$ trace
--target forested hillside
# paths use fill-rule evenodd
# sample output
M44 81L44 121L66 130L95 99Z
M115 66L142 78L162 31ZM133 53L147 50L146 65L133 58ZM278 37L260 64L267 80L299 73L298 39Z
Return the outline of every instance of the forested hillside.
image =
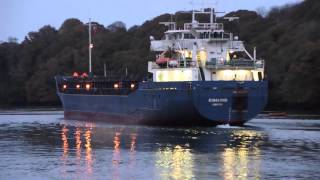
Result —
M238 16L241 20L230 22L224 22L226 30L233 32L243 40L250 51L256 45L258 52L258 57L266 60L267 73L269 81L269 109L274 109L320 110L320 0L306 0L301 3L278 8L273 8L266 16L262 16L252 11L241 10L227 14L226 16ZM67 75L75 71L85 72L88 68L88 26L77 19L67 19L58 30L48 25L35 32L30 32L21 43L11 41L0 44L0 104L3 106L60 104L55 91L54 76L58 74ZM127 67L130 78L141 79L147 75L147 61L154 58L153 54L149 52L149 35L160 38L165 29L159 22L174 19L180 26L185 22L190 21L192 15L178 12L174 15L164 14L144 23L140 26L134 26L127 29L122 22L116 22L106 27L96 22L94 23L93 38L94 45L93 52L93 72L97 75L103 75L103 63L107 65L108 76L121 77ZM199 21L207 19L204 15ZM217 21L223 21L222 17Z

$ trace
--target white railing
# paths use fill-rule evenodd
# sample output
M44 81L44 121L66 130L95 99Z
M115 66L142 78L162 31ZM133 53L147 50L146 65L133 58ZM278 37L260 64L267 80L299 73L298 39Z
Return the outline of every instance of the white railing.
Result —
M237 68L242 69L240 68L251 69L256 69L260 68L264 69L265 64L264 60L255 60L257 61L249 60L238 60L224 61L213 60L206 62L206 67L212 69L224 69L233 68Z
M194 29L205 30L209 29L218 30L223 30L223 24L221 23L185 23L184 25L184 29L187 30Z
M178 63L179 64L173 65L169 64L169 63L166 65L161 66L159 65L155 62L153 62L149 61L148 64L148 70L157 69L175 68L192 68L196 67L196 63L191 61L188 61L184 62L183 60L179 60Z

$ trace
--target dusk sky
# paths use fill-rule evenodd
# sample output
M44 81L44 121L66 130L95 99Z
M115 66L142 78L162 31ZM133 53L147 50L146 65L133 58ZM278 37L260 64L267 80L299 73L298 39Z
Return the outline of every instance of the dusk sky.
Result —
M62 0L0 0L0 41L6 41L10 37L17 37L19 41L22 41L29 31L36 31L44 25L51 25L56 28L59 28L66 18L77 18L86 23L90 17L95 21L107 26L115 21L122 21L129 27L136 25L140 25L145 21L164 13L173 13L180 10L188 10L195 8L213 6L219 11L229 12L235 10L242 9L255 10L262 7L267 10L274 6L280 6L290 3L299 2L303 0L210 0L193 0L193 4L191 0L160 0L156 1L146 0Z

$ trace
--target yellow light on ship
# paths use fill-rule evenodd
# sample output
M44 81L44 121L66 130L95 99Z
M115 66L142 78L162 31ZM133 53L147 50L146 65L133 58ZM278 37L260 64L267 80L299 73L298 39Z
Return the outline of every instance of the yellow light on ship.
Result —
M192 58L192 52L190 51L185 51L187 50L183 51L182 52L186 59L187 58Z
M78 85L77 83L76 88L79 89L80 87L79 83Z
M86 84L86 89L89 90L91 86L89 85L91 84Z
M234 52L234 50L228 50L227 53L226 61L228 61L229 62L231 58L231 56ZM232 58L237 58L233 56Z
M119 88L119 84L115 83L117 84L114 84L114 88L117 88L115 89Z
M207 55L205 50L201 50L198 55L199 55L200 61L206 61L207 59Z
M193 77L193 73L192 70L188 69L189 70L182 70L177 69L173 70L167 70L157 71L156 74L156 82L165 82L182 81L192 81Z
M130 86L133 90L134 86L135 88L135 84L132 83Z
M230 61L231 57L230 58L230 53L227 53L226 60L228 63Z
M67 87L67 85L65 83L63 86L63 89L66 89Z

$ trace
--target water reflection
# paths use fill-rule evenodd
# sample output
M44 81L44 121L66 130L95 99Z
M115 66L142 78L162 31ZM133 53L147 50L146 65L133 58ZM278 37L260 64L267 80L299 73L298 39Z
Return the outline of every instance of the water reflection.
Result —
M113 179L120 179L119 165L121 162L121 156L120 145L121 141L120 143L121 132L115 132L114 139L113 138L114 147L112 160L113 168Z
M122 126L103 123L90 123L74 121L63 121L56 116L22 116L0 116L0 157L1 179L40 179L46 177L60 179L203 179L320 179L319 170L320 154L320 121L300 120L257 120L253 125L239 128L230 127L166 128L138 126ZM285 167L285 172L280 168Z
M136 148L137 134L135 133L131 133L130 136L130 147L129 158L129 162L130 168L133 168L134 167L136 163L135 164L136 160Z
M194 178L193 167L194 167L193 156L189 149L181 147L180 145L176 145L174 148L168 147L160 148L156 153L156 166L160 172L160 176L164 179L190 179Z
M131 133L133 134L130 134L131 141L130 152L134 153L135 152L136 144L137 134L135 133Z
M81 138L81 130L80 128L76 128L75 136L76 148L76 152L77 164L80 164L81 158L81 143L82 145Z
M94 125L86 123L83 128L83 124L69 129L67 126L62 126L61 134L61 138L63 150L62 159L66 162L70 153L70 148L74 145L76 164L85 169L88 175L92 175L94 170L93 167L94 163L92 143L96 144L95 148L99 148L98 141L102 148L110 147L110 160L110 170L113 179L123 179L124 166L127 174L135 174L141 163L141 161L137 163L137 152L151 151L155 153L155 158L153 163L157 170L155 176L164 179L192 179L200 175L207 176L196 170L200 166L215 159L216 163L220 163L220 168L208 164L206 168L212 169L212 173L217 173L226 180L233 179L261 179L260 171L261 155L260 149L264 136L258 130L238 129L211 129L198 131L197 129L182 130L172 130L144 129L141 136L135 128L111 127L96 129L92 131ZM210 155L199 156L195 156L203 153L207 153ZM91 140L94 132L95 137L94 142ZM140 144L136 143L139 134ZM68 137L68 135L74 135L74 137ZM81 165L84 160L85 166ZM206 157L209 159L202 159Z
M61 157L63 166L63 172L67 172L67 165L74 163L71 161L75 160L75 165L76 163L81 169L82 163L80 162L85 161L86 167L86 171L88 174L92 174L93 170L92 168L93 164L92 149L91 140L92 142L92 129L93 125L87 123L85 127L80 127L72 128L69 130L69 128L65 125L62 126L61 133L62 148L63 152ZM84 144L85 152L85 156L83 160L82 158L82 144ZM75 159L71 157L69 157L74 150L75 154ZM75 132L73 133L68 133L69 131L73 131ZM74 135L71 138L70 135Z
M63 150L62 159L65 165L65 162L68 156L68 153L69 147L67 135L68 135L68 128L67 130L66 126L63 126L61 132L62 149Z
M121 144L120 140L121 134L120 132L116 132L114 138L113 142L114 144L113 157L112 161L113 159L113 164L115 165L119 165L119 164L121 161L120 146L120 142Z
M92 156L91 139L91 127L87 128L86 129L86 130L84 134L85 141L86 155L85 160L86 158L87 170L87 171L90 175L92 172L92 162L93 164Z
M63 152L62 153L61 159L62 163L62 173L65 173L66 171L68 158L69 150L68 133L69 130L68 130L66 126L62 126L61 133L62 149Z
M236 131L231 134L236 143L230 144L226 147L222 153L221 157L223 162L223 176L225 180L234 179L260 179L260 171L261 155L259 147L259 141L262 137L261 133L255 131L245 130L240 131Z

